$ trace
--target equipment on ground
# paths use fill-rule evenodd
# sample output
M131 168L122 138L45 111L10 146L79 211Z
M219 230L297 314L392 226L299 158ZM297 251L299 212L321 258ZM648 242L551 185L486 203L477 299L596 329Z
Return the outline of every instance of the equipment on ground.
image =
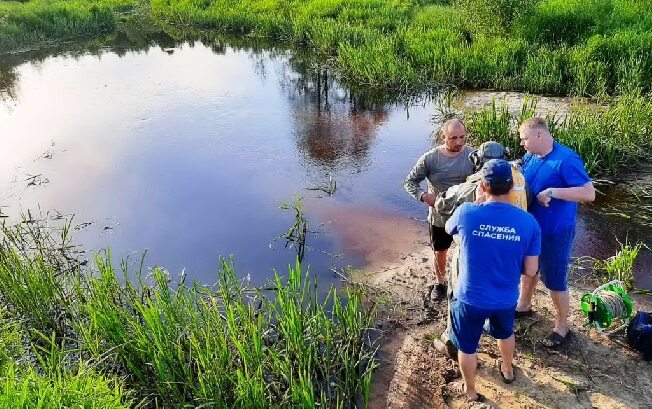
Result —
M633 349L641 353L643 358L648 361L652 361L652 313L639 311L631 320L627 328L627 341L629 346Z
M583 312L588 318L587 326L593 325L598 331L608 335L616 332L627 326L632 316L633 304L631 299L623 287L621 280L614 280L597 288L591 293L584 294L581 299L581 308Z

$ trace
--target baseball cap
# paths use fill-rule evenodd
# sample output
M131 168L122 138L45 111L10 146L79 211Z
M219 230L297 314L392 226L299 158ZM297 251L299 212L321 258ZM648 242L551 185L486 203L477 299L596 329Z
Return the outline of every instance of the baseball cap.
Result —
M492 141L487 141L480 145L478 152L478 156L484 161L492 159L504 159L506 154L506 150L504 146L498 142Z
M469 156L469 160L473 163L476 168L478 168L487 161L493 159L504 159L507 153L506 148L501 144L497 142L493 141L488 141L481 144L479 148L473 151Z
M512 169L510 164L506 160L500 159L492 159L485 163L481 170L482 179L492 187L505 187L512 183Z

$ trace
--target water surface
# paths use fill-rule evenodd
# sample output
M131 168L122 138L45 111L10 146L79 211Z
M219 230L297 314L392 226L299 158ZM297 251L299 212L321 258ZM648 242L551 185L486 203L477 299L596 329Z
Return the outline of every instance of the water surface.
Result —
M251 276L254 283L263 283L274 269L285 271L296 255L276 238L295 221L292 211L278 209L281 203L290 203L301 195L310 230L306 262L322 279L333 280L332 268L359 267L394 262L417 241L428 242L424 208L402 190L403 179L418 157L432 145L430 134L438 125L432 118L435 103L425 98L419 103L377 102L338 84L332 74L309 59L281 50L260 50L194 42L166 43L128 48L123 45L15 56L3 59L0 68L0 203L3 214L15 219L21 211L74 215L75 239L88 249L110 248L117 259L148 249L147 265L162 265L175 274L185 270L190 277L213 283L219 257L233 255L238 273ZM615 237L650 240L650 228L631 228L633 224L583 208L575 254L601 256L617 247ZM639 283L650 288L649 257L644 254ZM338 184L333 196L317 188L326 186L331 178Z

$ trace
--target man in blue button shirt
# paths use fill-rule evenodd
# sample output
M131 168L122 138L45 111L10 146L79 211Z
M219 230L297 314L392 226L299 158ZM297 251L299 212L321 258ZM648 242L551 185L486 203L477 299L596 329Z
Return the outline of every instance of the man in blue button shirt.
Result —
M515 346L515 340L513 331L514 313L519 294L518 288L521 274L534 276L538 268L538 259L541 243L540 228L533 216L512 204L509 195L513 183L512 166L505 160L495 159L487 162L482 168L480 186L487 199L483 204L463 203L453 214L444 227L449 234L460 236L459 276L451 301L451 340L458 349L458 359L464 382L464 391L469 401L481 401L485 398L475 390L475 372L477 364L477 349L485 321L489 319L489 332L497 340L502 359L498 366L503 382L510 383L514 380L512 362Z
M544 345L555 349L569 339L568 313L569 309L569 295L567 283L568 269L572 244L574 237L578 202L589 202L595 200L595 190L582 161L576 152L556 142L551 135L544 119L534 117L525 121L520 128L521 145L527 150L522 168L529 190L532 194L528 209L538 222L542 232L542 244L540 260L540 276L542 281L549 290L556 312L555 324L553 330L543 341ZM531 302L538 280L538 275L531 279L524 277L521 284L521 295L516 310L516 318L532 315Z

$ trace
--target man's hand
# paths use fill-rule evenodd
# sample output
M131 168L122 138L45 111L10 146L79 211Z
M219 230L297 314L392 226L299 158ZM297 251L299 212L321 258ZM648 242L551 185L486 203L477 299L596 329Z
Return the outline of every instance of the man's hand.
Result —
M436 195L438 194L430 193L424 193L422 197L422 201L432 207L434 207L435 202L438 196Z
M538 202L544 207L548 207L551 200L551 198L548 194L548 189L544 189L544 190L538 193L537 198Z

